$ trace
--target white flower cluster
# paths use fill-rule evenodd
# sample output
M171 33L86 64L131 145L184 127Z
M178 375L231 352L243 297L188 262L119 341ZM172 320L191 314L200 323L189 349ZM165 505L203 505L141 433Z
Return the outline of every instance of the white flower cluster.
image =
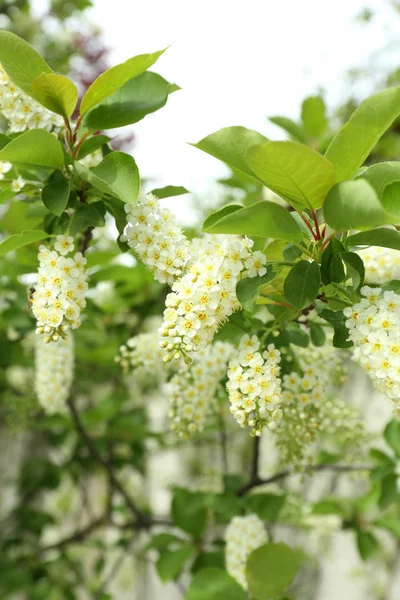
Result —
M349 330L349 338L354 344L353 358L367 371L375 387L391 400L398 414L400 407L400 296L392 291L384 291L379 288L364 286L361 290L362 298L360 302L351 307L344 310L344 314L347 318L345 325Z
M188 438L192 434L203 431L209 416L215 414L218 404L218 395L225 393L222 383L226 377L227 364L234 352L234 347L228 342L216 342L195 354L193 362L189 367L182 363L178 371L172 378L168 385L169 399L171 406L170 416L172 420L171 428L181 436Z
M383 284L395 279L400 279L400 251L393 249L373 246L358 252L358 253L364 263L365 271L365 282L371 284Z
M45 342L56 341L61 337L65 337L68 327L75 329L80 326L80 312L86 306L85 293L88 287L85 269L86 260L80 252L75 253L73 257L69 255L74 252L73 237L58 235L53 251L44 245L40 245L38 257L40 264L37 284L31 298L33 315L37 318L37 327L36 332L40 334L46 334Z
M260 342L257 337L245 334L240 340L237 357L229 362L227 387L231 405L230 410L234 417L242 427L252 427L251 436L261 436L263 427L267 427L271 430L275 429L282 416L282 412L280 408L281 398L280 362L281 358L280 353L273 344L269 344L267 350L260 352Z
M173 284L172 291L167 297L163 324L159 331L165 339L159 343L168 351L163 360L179 359L183 355L187 363L191 360L188 354L203 349L209 345L218 329L232 313L240 307L236 294L236 286L242 272L246 269L254 276L265 274L266 256L260 252L250 253L252 242L247 239L236 239L231 236L222 236L217 239L213 238L207 242L209 255L205 254L192 263L185 275Z
M226 528L225 537L226 544L225 549L225 559L227 572L246 590L248 589L246 577L246 563L249 556L252 552L268 542L268 536L264 528L264 524L256 514L250 514L246 516L235 516Z
M163 360L164 353L159 344L159 336L157 332L151 332L147 333L143 333L128 339L126 343L120 347L120 354L114 360L120 364L124 372L127 373L134 369L142 368L150 373L159 380L161 375L167 375L167 368Z
M125 234L121 236L121 240L126 242L138 255L145 265L151 269L155 278L162 283L172 284L176 279L182 275L184 267L189 258L189 243L170 210L166 208L161 208L159 200L151 194L141 195L134 206L125 205L128 223Z
M48 414L52 414L65 411L66 404L73 378L74 361L73 338L71 332L64 338L59 337L58 341L50 345L45 343L41 336L36 337L35 358L35 389L39 402L43 408Z
M10 133L22 132L28 129L43 128L41 129L51 130L55 127L63 127L63 121L62 117L48 110L16 86L11 80L0 64L0 111L6 118L9 124L8 131Z

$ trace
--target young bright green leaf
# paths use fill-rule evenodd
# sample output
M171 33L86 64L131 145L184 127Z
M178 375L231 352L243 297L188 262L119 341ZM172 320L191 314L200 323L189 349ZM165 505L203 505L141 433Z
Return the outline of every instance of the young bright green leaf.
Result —
M240 234L252 236L269 237L286 241L294 242L302 240L303 235L301 230L291 215L285 208L278 204L273 202L261 201L248 207L239 209L235 208L234 212L227 213L228 206L219 211L225 215L220 219L216 221L217 212L212 215L214 222L210 225L209 219L204 223L203 230L209 233L223 233Z
M118 90L130 80L142 73L152 66L165 51L165 49L154 53L135 56L122 63L112 67L103 73L90 85L83 98L81 103L80 110L81 115L85 115L88 111Z
M304 130L307 136L319 138L323 134L327 126L327 121L325 113L326 108L323 99L319 96L310 96L303 101L302 105L301 116L304 126Z
M58 216L62 214L66 207L68 202L70 190L70 181L65 177L61 171L57 170L51 174L48 182L42 190L42 199L44 204L49 211Z
M47 238L48 236L46 232L41 230L34 230L30 231L24 231L21 233L12 235L0 242L0 256L3 256L9 252L25 246L31 243Z
M381 225L390 223L391 219L385 212L373 187L365 179L359 179L355 180L342 182L334 186L330 191L324 203L323 211L326 221L331 228L337 231L341 231L355 229L367 229Z
M157 198L161 199L166 198L173 197L190 193L185 187L181 186L175 186L169 185L171 186L166 186L162 188L157 188L152 190L151 193L155 195Z
M221 220L227 216L235 212L244 208L243 206L238 204L228 205L210 214L206 219L203 224L202 230L207 231L211 228Z
M380 138L400 114L400 86L396 86L377 93L364 100L353 114L350 119L336 135L331 142L325 154L326 158L334 165L337 178L339 182L350 178L364 162Z
M389 445L394 451L397 458L400 458L400 422L394 418L393 420L389 422L384 431L384 437L386 441Z
M247 600L248 596L240 585L224 570L210 567L202 570L195 574L192 580L184 600Z
M299 556L290 547L283 543L269 543L262 546L251 553L247 561L246 570L246 577L250 592L255 599L259 600L268 600L276 598L285 591L292 582L299 568Z
M346 242L348 247L361 246L378 246L396 249L396 250L400 250L400 232L396 230L387 228L377 228L352 235L347 238Z
M321 207L328 192L335 183L335 173L332 164L321 155L308 147L292 141L284 142L269 142L251 147L246 153L246 161L251 170L266 186L292 203L297 206L317 208Z
M174 550L167 550L162 552L156 564L156 569L160 578L164 582L174 580L179 576L183 569L186 562L193 553L195 548L187 546Z
M386 212L397 218L392 221L398 223L400 222L400 180L387 185L384 190L383 197L381 201L384 209Z
M32 82L32 91L34 98L49 110L62 116L68 119L73 113L77 103L78 97L78 91L74 83L65 76L52 73L42 73Z
M5 203L12 198L17 194L14 192L10 189L5 189L0 192L0 205L4 204Z
M110 137L103 134L94 135L84 140L78 151L77 159L80 160L89 154L90 154L103 147L103 145L107 144L111 141Z
M191 145L211 155L225 163L230 167L238 170L253 179L255 175L250 169L245 158L247 150L252 146L268 141L263 135L253 130L250 130L240 126L234 126L221 129L213 133L196 143Z
M129 81L113 94L104 100L98 105L91 109L86 115L84 121L84 125L92 130L117 128L138 122L147 115L156 111L163 107L167 102L170 91L170 84L158 74L151 72L145 72Z
M292 267L284 282L284 293L287 300L292 306L300 310L305 308L312 304L319 292L321 281L320 267L316 261L310 262L306 260L301 260Z
M0 30L0 62L12 81L21 89L29 95L34 96L32 85L34 80L42 73L52 73L51 69L40 55L26 42L18 36L8 31Z
M378 543L375 537L372 533L365 531L357 530L357 545L361 558L366 561L375 554L378 549Z
M272 117L269 117L269 121L276 125L285 131L293 138L301 143L306 142L306 137L303 128L291 119L281 116L276 116Z
M276 271L274 272L271 266L268 266L267 273L260 277L256 277L252 278L246 277L238 282L236 289L237 298L242 306L245 310L252 311L254 303L259 296L262 288L276 277L277 273Z
M60 144L54 135L43 129L33 129L25 132L15 138L0 151L0 160L4 160L13 163L19 163L37 166L50 167L50 168L59 169L63 166L64 157L62 149Z

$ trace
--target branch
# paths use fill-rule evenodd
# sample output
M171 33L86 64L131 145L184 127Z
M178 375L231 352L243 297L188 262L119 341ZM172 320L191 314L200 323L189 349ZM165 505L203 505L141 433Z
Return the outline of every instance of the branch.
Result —
M79 542L83 540L95 530L107 522L104 516L94 520L85 527L77 531L73 534L69 536L64 538L57 542L48 546L46 546L38 550L39 555L51 550L55 550L62 549L69 544Z
M341 472L339 473L346 472L369 471L373 469L372 465L346 465L324 464L318 465L310 465L304 468L306 473L326 471ZM237 493L238 496L242 496L252 489L260 486L278 482L283 480L290 476L299 474L289 470L285 470L265 479L259 479L259 478L251 480L239 489Z
M78 413L71 397L67 401L76 429L93 458L102 466L108 475L109 480L113 487L121 494L130 510L134 515L136 519L136 525L141 528L149 528L152 524L152 520L145 514L140 511L116 477L110 465L102 456L98 450L95 443L83 426Z

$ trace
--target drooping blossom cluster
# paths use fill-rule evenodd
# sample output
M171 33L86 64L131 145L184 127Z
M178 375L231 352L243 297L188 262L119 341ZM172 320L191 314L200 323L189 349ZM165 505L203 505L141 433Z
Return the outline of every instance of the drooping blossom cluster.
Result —
M164 351L160 348L159 341L159 336L157 332L143 333L128 339L126 343L120 347L120 354L114 360L120 364L124 372L128 373L133 370L141 369L149 373L159 381L165 378L168 372L167 366L163 361Z
M80 325L80 312L86 306L85 293L88 287L85 269L86 260L80 252L74 253L73 237L58 235L53 249L41 244L38 257L40 265L38 272L38 280L31 298L33 313L37 320L37 326L36 333L41 334L46 334L45 342L58 341L59 337L64 337L68 328L77 329Z
M380 288L372 288L365 285L361 290L362 298L360 302L344 310L344 314L347 319L345 324L349 331L349 339L354 343L354 350L353 357L365 370L369 374L374 386L391 400L398 414L400 407L400 296L393 291L384 291Z
M252 436L261 436L263 427L267 427L271 430L275 429L282 416L282 412L280 406L282 397L281 390L280 368L279 364L281 359L280 353L273 344L269 344L266 350L262 352L259 338L245 334L240 341L235 358L230 361L228 368L228 380L227 387L231 406L230 410L234 417L242 427L250 427Z
M218 407L218 396L225 393L223 382L226 377L227 364L234 352L234 348L230 343L218 341L195 354L194 359L190 366L180 363L178 371L172 378L167 387L171 406L170 415L172 422L171 428L182 437L188 437L192 434L203 431L209 416L215 414Z
M326 441L330 436L344 448L351 445L355 449L364 434L364 428L355 409L338 398L342 386L347 377L341 354L332 346L302 348L296 347L295 351L297 370L283 376L282 385L282 418L275 432L276 445L279 451L281 463L300 468L313 462L316 444L322 432Z
M374 246L365 249L358 252L358 253L364 263L365 271L365 281L369 284L383 284L395 279L400 279L400 251L394 249Z
M266 256L260 252L251 253L252 241L247 239L236 239L231 236L219 236L208 241L209 255L201 255L188 269L185 275L173 284L172 291L167 297L163 324L159 331L163 339L160 344L168 351L163 360L179 359L183 355L186 361L190 362L189 354L203 349L209 345L219 328L240 306L236 294L236 286L243 271L247 269L254 276L265 273Z
M225 537L225 560L227 572L246 590L248 589L246 577L246 563L249 556L253 551L262 546L268 542L268 536L264 528L264 524L256 514L250 514L246 516L235 516L226 528Z
M62 117L48 110L16 86L11 80L0 64L0 112L4 115L8 122L8 133L15 133L22 132L28 129L42 128L50 131L56 127L63 127L63 121Z
M74 364L74 357L73 338L70 331L64 338L60 337L58 341L52 344L46 344L42 336L37 336L35 347L35 390L40 404L47 414L52 414L60 412L65 412L66 404L73 378Z
M169 209L161 207L160 202L152 193L145 196L141 195L134 206L125 205L125 210L127 214L127 226L124 235L120 237L122 241L126 241L131 248L136 252L145 265L151 269L155 278L162 283L172 284L176 279L182 275L184 266L189 259L189 243L180 227Z

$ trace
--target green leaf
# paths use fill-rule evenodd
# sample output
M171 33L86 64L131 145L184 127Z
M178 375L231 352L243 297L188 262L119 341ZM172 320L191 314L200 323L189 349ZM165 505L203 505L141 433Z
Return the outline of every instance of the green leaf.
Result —
M310 334L311 340L314 346L319 347L325 346L324 345L326 340L326 336L324 330L320 325L316 323L311 321L310 323L309 321Z
M393 419L386 426L383 434L386 441L389 445L394 451L397 457L400 458L400 421Z
M32 86L34 80L42 73L52 73L51 69L40 55L26 42L18 36L5 30L0 30L0 62L12 81L22 90L31 96L34 96Z
M400 540L400 521L395 518L384 517L377 519L373 524L384 529L385 529L395 535L398 540Z
M129 81L114 93L88 112L84 119L84 125L92 130L111 129L121 127L138 122L147 115L156 111L163 107L167 102L170 91L170 86L169 82L159 75L151 72L145 72Z
M326 108L323 99L319 96L312 96L305 99L302 104L301 116L304 126L304 130L307 136L318 138L323 134L327 126L327 121L325 113Z
M190 193L185 187L181 186L175 186L169 185L171 186L166 186L162 188L157 188L152 190L151 193L155 195L156 197L160 199L172 197L186 194Z
M306 141L306 137L303 128L291 119L286 117L278 116L269 117L269 121L276 125L285 131L293 138L302 143Z
M276 597L283 593L292 582L299 568L299 557L290 547L283 543L269 543L262 546L251 553L247 561L246 570L246 576L250 592L255 599L259 600L268 600Z
M254 174L249 167L245 157L247 150L252 146L267 141L265 137L256 131L247 129L240 126L234 126L221 129L213 133L196 143L191 145L211 155L220 160L229 166L254 179Z
M191 546L189 547L185 547L170 551L163 551L156 563L156 569L160 577L163 582L174 580L180 575L186 562L193 553L195 549Z
M228 205L210 214L206 219L203 224L202 229L203 231L207 231L225 217L239 210L243 209L243 205L238 205Z
M309 345L309 337L302 327L297 323L291 322L286 325L284 332L284 334L288 341L292 344L305 348Z
M103 227L105 224L105 207L103 202L99 201L82 207L77 208L76 213L72 221L70 232L73 235L89 227L97 227L95 226Z
M396 249L396 250L400 250L400 232L396 230L387 228L377 228L352 235L347 238L346 243L348 247L361 246L378 246Z
M120 200L125 203L134 204L137 198L140 187L140 179L138 169L132 156L122 152L115 151L109 154L103 159L101 163L91 170L87 169L82 165L78 163L75 164L76 171L82 178L104 194L108 194Z
M364 162L382 135L400 114L400 85L382 91L364 100L353 114L350 119L336 135L331 142L326 152L325 156L334 166L336 173L337 181L342 181L350 178Z
M325 309L318 315L332 325L334 329L333 346L339 348L347 348L353 346L352 342L347 341L349 336L349 332L345 325L346 318L343 314L343 311L334 311L329 309Z
M379 500L379 507L383 510L385 509L399 499L399 495L397 491L397 475L394 473L389 473L382 479L381 486L381 492Z
M53 73L42 73L35 78L32 84L32 92L35 99L41 104L51 111L60 115L68 119L74 111L78 100L78 91L75 85L71 80L64 76Z
M17 194L10 189L5 189L0 192L0 205L4 204L14 197Z
M334 186L330 191L324 203L323 211L326 221L331 228L337 231L342 231L352 229L367 229L381 225L390 223L391 219L385 212L373 187L364 178L355 180L342 182Z
M281 495L266 493L258 493L248 496L246 499L246 505L249 511L257 514L263 521L270 522L275 522L277 519L286 499L285 495Z
M43 129L33 129L25 132L15 138L0 151L0 160L4 160L13 163L47 167L58 169L62 167L64 160L64 156L61 146L56 137L49 132Z
M365 531L357 530L357 545L359 553L362 559L366 561L370 558L377 552L378 548L378 543L375 537L372 533Z
M101 134L97 135L94 135L84 140L78 152L77 159L80 160L89 154L90 154L103 147L103 145L107 144L111 141L111 137Z
M241 280L237 283L236 290L237 297L240 303L245 310L252 311L254 303L260 295L260 291L264 286L275 278L278 273L271 268L270 264L267 268L267 273L260 277L251 278L247 277Z
M185 600L247 600L247 595L243 589L226 571L216 568L207 568L195 574L190 584Z
M146 546L146 550L154 548L160 550L165 550L169 548L169 546L179 544L184 544L187 542L181 538L180 538L175 535L168 533L161 533L153 536L150 540Z
M317 208L321 207L328 192L335 183L335 173L332 164L321 155L308 147L292 141L269 142L251 147L246 154L247 163L254 174L269 188L296 206Z
M88 111L118 90L130 80L141 74L154 64L165 51L165 49L154 53L135 56L122 63L112 67L103 73L90 85L81 102L80 111L81 115L85 115Z
M332 282L340 282L344 280L346 276L344 266L342 260L342 254L344 251L342 244L335 238L333 238L322 254L321 263L321 276L322 282L326 285Z
M381 201L383 206L384 210L394 216L397 220L397 222L400 221L400 208L399 204L400 192L400 182L395 182L385 186L383 197Z
M341 254L341 257L346 266L347 277L352 279L353 288L356 290L360 289L364 282L365 274L365 269L364 264L362 260L359 255L353 252L345 252Z
M42 190L42 199L44 204L49 211L55 215L60 216L67 206L70 192L70 181L65 177L61 171L57 170L51 174L48 182Z
M284 282L284 294L289 303L294 307L300 310L309 306L312 304L319 292L321 281L320 267L316 261L309 262L305 260L301 260L292 267Z
M228 211L228 206L212 215L212 222L210 226L209 216L202 229L208 233L226 233L247 235L252 236L269 237L293 242L302 240L303 235L301 230L289 212L283 207L273 202L262 201L239 210L236 205ZM221 214L221 218L217 219L218 214Z
M0 242L0 256L3 256L9 252L25 246L31 243L44 239L48 237L47 233L41 230L34 230L30 231L23 231L22 233L14 234Z
M222 551L205 552L201 552L196 559L192 566L191 570L193 574L210 567L216 567L214 568L224 569L225 565L225 559L224 552Z
M207 514L206 509L204 506L204 497L200 494L192 493L184 489L177 488L174 493L172 504L172 515L174 524L178 527L194 536L196 538L200 536L206 526Z

